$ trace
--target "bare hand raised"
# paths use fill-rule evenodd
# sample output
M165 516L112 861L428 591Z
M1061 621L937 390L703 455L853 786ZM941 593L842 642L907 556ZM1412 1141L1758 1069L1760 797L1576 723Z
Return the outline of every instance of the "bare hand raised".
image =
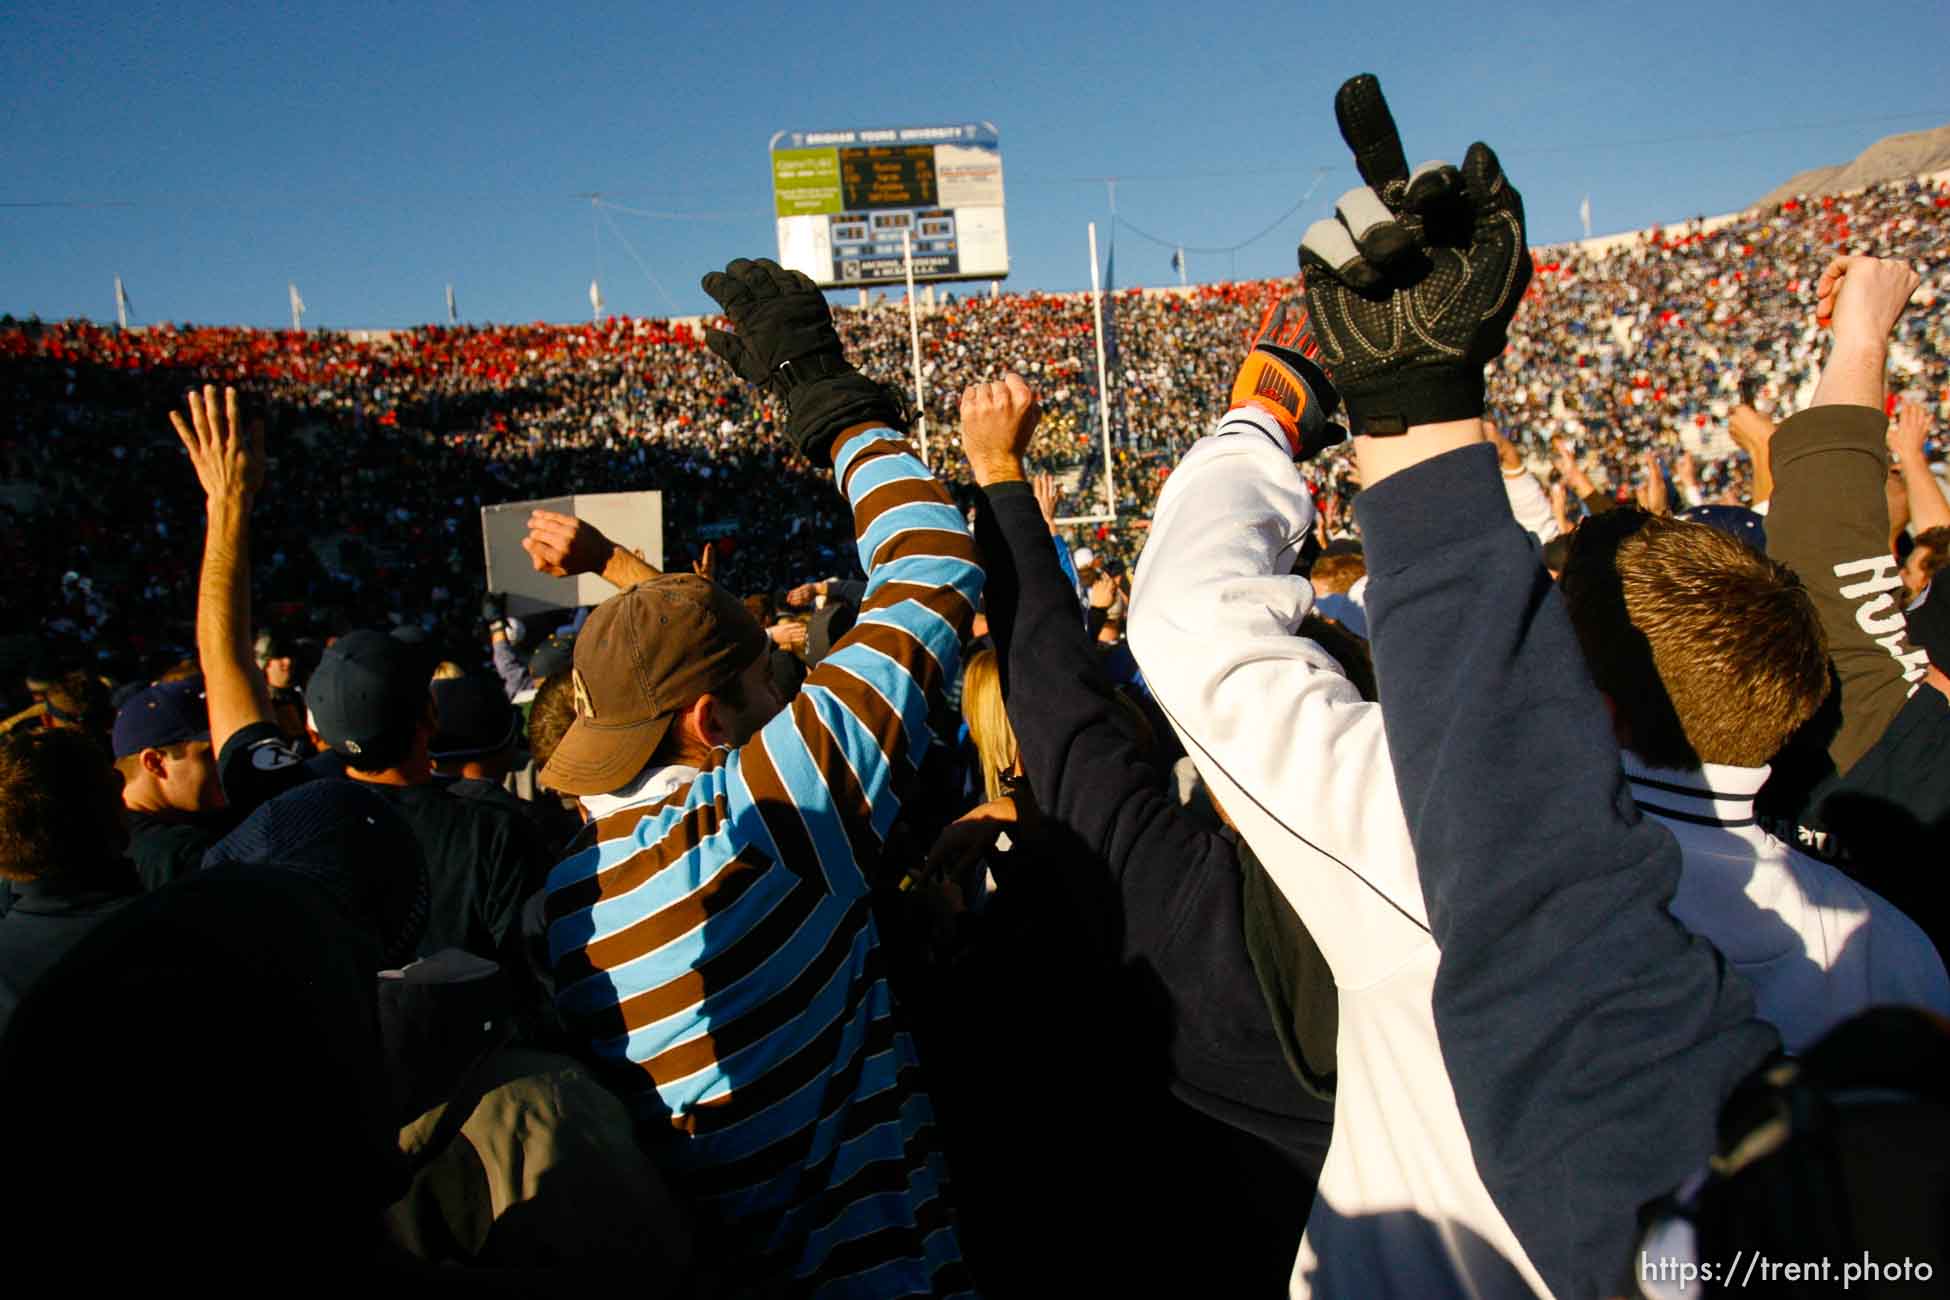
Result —
M1047 472L1039 472L1033 477L1032 488L1046 524L1054 530L1057 510L1058 492L1054 476Z
M1776 427L1773 421L1749 405L1742 403L1734 408L1729 417L1729 431L1736 444L1751 456L1756 455L1770 443Z
M1930 428L1929 418L1921 406L1914 402L1905 402L1899 410L1887 433L1886 439L1889 451L1900 460L1922 460Z
M536 571L559 577L588 573L601 573L615 550L614 544L592 524L573 516L537 509L528 518L528 533L521 543Z
M206 384L200 393L193 388L186 394L190 418L188 423L176 412L169 413L173 427L188 451L208 501L247 505L263 487L266 457L263 421L253 420L247 434L240 418L236 389L225 387L220 408L215 386Z
M1523 468L1521 452L1515 441L1506 437L1486 418L1483 423L1485 436L1496 449L1502 470L1507 473L1519 471Z

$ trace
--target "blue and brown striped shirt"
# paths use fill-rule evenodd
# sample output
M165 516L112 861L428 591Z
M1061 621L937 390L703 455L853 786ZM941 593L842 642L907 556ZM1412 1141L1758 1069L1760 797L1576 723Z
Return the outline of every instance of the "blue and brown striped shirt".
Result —
M953 679L985 578L960 516L930 472L890 430L872 427L847 439L834 472L852 507L867 591L856 626L810 674L797 698L739 750L722 750L688 782L597 819L548 879L548 938L562 1012L638 1089L637 1112L697 1212L707 1248L739 1287L872 1297L951 1295L972 1289L944 1193L946 1173L911 1039L897 1025L866 880L930 742L928 701Z

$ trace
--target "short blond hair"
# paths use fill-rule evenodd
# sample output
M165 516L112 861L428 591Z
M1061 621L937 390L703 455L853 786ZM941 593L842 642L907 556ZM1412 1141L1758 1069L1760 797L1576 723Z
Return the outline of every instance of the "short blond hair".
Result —
M1792 571L1717 529L1622 508L1589 519L1576 531L1560 586L1593 680L1614 703L1630 748L1649 764L1682 770L1708 763L1755 767L1768 763L1821 705L1830 687L1826 638L1811 598Z

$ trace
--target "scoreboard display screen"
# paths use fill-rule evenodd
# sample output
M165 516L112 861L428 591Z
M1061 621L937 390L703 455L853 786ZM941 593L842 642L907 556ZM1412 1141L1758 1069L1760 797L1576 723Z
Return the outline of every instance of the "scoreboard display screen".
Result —
M962 125L780 133L773 137L771 151L781 264L806 273L824 287L852 287L905 282L904 235L908 239L916 281L1000 279L1008 269L999 142L992 123Z
M849 209L931 207L937 202L934 172L934 146L923 146L850 148L839 150L843 206Z

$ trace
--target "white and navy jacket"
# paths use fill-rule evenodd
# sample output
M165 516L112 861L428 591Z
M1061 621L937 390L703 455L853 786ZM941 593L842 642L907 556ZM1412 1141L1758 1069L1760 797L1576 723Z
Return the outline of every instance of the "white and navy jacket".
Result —
M1770 775L1770 768L1711 765L1688 771L1653 768L1628 751L1623 754L1625 772L1637 807L1672 832L1680 847L1684 867L1670 910L1685 926L1711 940L1753 988L1760 1017L1776 1026L1788 1051L1800 1053L1841 1022L1875 1004L1914 1005L1950 1017L1950 978L1933 944L1905 913L1836 869L1801 853L1757 827L1753 800Z

